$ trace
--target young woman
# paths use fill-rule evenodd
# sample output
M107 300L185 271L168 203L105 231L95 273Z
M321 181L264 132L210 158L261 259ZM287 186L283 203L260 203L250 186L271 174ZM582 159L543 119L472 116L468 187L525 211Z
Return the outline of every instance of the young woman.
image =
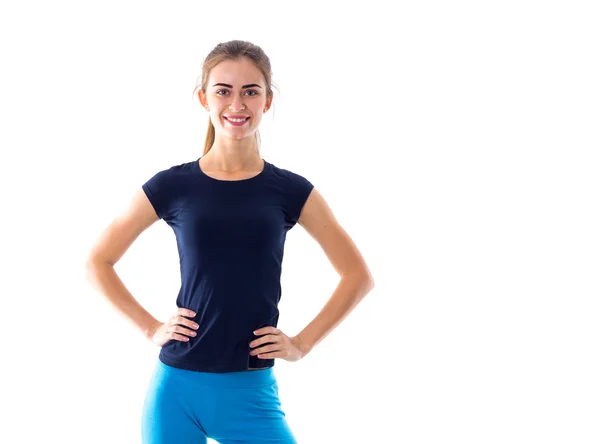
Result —
M197 93L200 102L210 114L210 123L203 154L200 158L159 171L138 189L127 211L112 222L93 247L88 261L91 281L113 306L161 349L145 400L142 418L143 443L163 444L186 443L205 444L208 437L220 443L296 443L281 407L273 366L276 358L294 361L301 359L338 325L374 286L372 276L356 246L338 222L322 196L307 178L263 160L259 153L258 130L263 114L269 110L273 97L270 61L261 48L248 42L235 40L217 45L205 59L201 81ZM319 244L340 276L339 284L320 313L297 336L288 336L278 328L281 268L286 234L298 222ZM178 309L166 322L158 321L134 299L112 268L140 234L158 219L163 219L175 232L179 254L182 283L176 302Z

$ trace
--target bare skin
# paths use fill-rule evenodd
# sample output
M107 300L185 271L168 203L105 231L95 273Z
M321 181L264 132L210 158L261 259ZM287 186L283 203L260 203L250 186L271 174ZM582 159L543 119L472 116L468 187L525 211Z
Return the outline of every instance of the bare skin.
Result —
M232 173L216 169L212 166L207 164L211 157L207 154L198 161L200 168L204 174L214 179L226 181L244 180L256 176L262 172L264 164L261 158L255 159L254 158L253 165L246 169L237 171Z

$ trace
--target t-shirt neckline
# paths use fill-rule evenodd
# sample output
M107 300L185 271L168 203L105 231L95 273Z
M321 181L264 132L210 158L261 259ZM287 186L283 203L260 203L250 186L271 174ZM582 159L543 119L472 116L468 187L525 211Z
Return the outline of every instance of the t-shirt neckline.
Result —
M210 176L203 172L200 166L199 162L201 157L194 162L196 171L199 172L200 176L213 182L218 183L247 183L260 181L262 179L267 175L270 169L270 163L263 158L261 158L264 163L263 170L256 175L249 178L244 179L230 180L217 179Z

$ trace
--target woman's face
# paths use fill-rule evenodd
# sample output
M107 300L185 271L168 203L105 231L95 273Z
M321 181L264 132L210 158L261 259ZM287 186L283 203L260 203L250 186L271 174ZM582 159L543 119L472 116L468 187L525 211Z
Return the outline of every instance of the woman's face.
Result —
M215 132L227 137L235 139L241 139L252 136L259 127L263 115L270 106L272 98L267 98L266 87L262 73L249 59L243 58L237 61L229 60L221 62L212 69L209 75L206 97L202 91L198 92L202 105L209 108L211 120L215 128ZM240 118L245 120L239 122Z

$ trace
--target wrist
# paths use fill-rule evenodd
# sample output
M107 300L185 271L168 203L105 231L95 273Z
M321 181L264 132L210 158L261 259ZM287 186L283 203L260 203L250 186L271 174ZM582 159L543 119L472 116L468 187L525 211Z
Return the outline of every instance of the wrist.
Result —
M307 355L311 351L313 347L311 345L298 335L296 337L298 341L299 345L299 349L301 350L302 354L303 357Z
M155 319L142 330L142 332L146 339L152 341L153 336L155 331L156 331L157 326L161 324L161 322Z

